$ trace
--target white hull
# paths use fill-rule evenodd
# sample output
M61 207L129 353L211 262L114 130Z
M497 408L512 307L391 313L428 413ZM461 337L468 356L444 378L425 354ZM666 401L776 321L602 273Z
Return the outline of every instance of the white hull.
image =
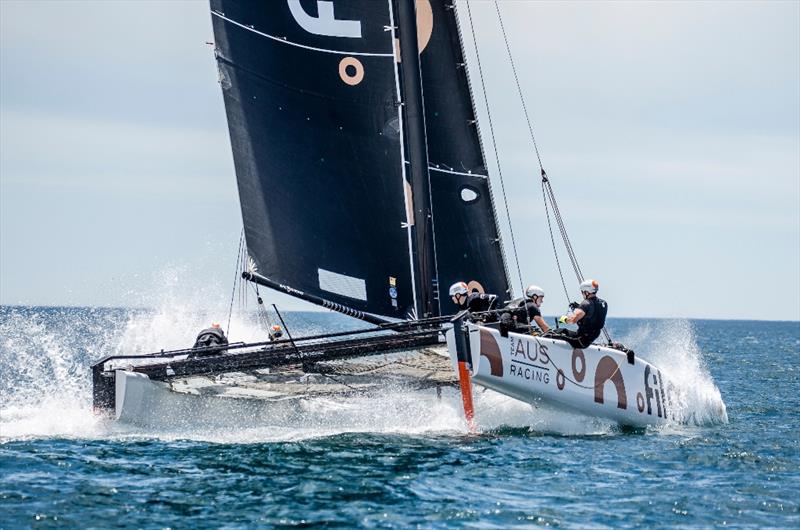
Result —
M535 404L540 402L590 416L613 420L622 425L638 427L665 423L668 418L677 420L671 384L664 378L659 370L642 359L636 358L634 364L629 364L625 354L617 350L595 345L581 350L572 347L565 341L522 334L510 333L504 338L497 329L468 323L472 382L527 403ZM457 358L453 329L446 334L451 359L455 365Z
M258 425L269 419L274 421L277 417L286 415L293 410L296 399L272 393L272 396L236 395L236 388L222 385L209 385L195 389L186 388L176 391L169 383L151 380L144 374L123 370L117 370L115 379L116 394L114 415L117 420L130 424L181 429L185 428L196 429L228 427L233 428L245 425Z
M174 377L166 381L152 380L146 375L129 368L115 370L113 415L121 422L138 425L186 428L221 427L238 428L263 425L289 425L308 422L310 418L317 423L335 421L336 407L325 411L324 417L317 417L309 408L321 402L348 403L354 396L384 396L401 388L406 391L424 390L423 395L438 396L455 382L444 348L430 348L339 362L333 375L306 373L298 369L258 370L249 373L231 372L209 376Z

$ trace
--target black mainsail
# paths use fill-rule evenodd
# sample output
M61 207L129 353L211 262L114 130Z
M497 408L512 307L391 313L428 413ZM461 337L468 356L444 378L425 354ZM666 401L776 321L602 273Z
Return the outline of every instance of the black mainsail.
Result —
M444 0L350 0L346 1L286 0L210 0L221 86L223 91L249 254L253 263L251 278L259 278L287 292L331 307L402 319L449 313L450 306L440 307L436 286L464 280L489 292L508 293L508 285L485 167L474 116L455 15ZM419 47L410 40L403 35L418 35Z

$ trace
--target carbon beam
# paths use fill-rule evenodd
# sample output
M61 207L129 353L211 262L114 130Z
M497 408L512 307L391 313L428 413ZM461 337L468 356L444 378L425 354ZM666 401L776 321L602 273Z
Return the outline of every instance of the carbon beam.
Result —
M154 364L135 366L131 370L147 375L152 380L164 380L172 378L215 374L236 371L244 371L290 365L296 365L374 355L415 349L438 344L438 330L423 330L399 333L394 335L363 338L293 346L288 344L274 347L267 347L258 351L224 355L219 355Z
M343 305L293 288L289 286L279 283L256 273L246 271L242 273L242 278L289 295L323 307L376 325L387 324L391 321Z

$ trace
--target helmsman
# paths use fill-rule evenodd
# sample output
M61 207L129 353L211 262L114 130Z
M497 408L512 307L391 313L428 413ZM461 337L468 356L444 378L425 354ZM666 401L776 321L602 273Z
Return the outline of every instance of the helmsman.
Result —
M596 296L600 284L594 279L585 279L579 287L584 299L571 313L560 317L558 322L578 325L578 331L560 329L559 332L573 347L580 348L588 347L595 340L599 337L605 324L608 307L606 302Z
M465 282L461 281L451 285L449 291L450 296L454 303L462 310L467 310L473 313L493 310L496 308L498 300L496 295L476 292L470 293L468 286Z

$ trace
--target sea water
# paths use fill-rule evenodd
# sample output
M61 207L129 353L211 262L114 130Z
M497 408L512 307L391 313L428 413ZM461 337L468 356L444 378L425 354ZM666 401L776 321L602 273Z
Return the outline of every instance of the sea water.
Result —
M800 527L800 322L609 319L611 333L678 381L691 422L630 432L602 421L529 406L491 392L476 391L477 434L468 434L457 397L393 387L380 397L339 400L320 398L303 400L299 420L294 425L245 422L233 429L216 430L188 424L172 427L142 428L104 420L92 415L89 365L104 356L189 346L214 315L175 304L156 310L0 307L0 528L111 527L174 528L335 527L505 528L547 526L575 528L664 527ZM297 335L352 327L354 321L328 313L291 313L284 315L291 330ZM231 340L260 340L264 334L247 313L236 313L229 325Z

